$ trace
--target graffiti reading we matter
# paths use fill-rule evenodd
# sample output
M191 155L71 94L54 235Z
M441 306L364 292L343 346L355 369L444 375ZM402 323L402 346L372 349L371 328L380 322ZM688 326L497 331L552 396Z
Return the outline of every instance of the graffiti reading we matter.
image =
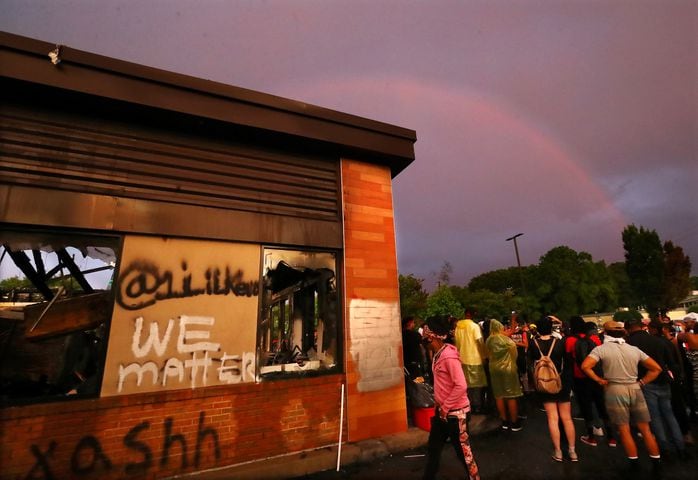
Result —
M128 310L138 310L152 305L159 301L177 298L187 298L202 295L230 295L251 297L259 295L259 281L243 281L243 270L234 270L227 266L223 268L211 267L205 270L201 278L194 278L192 273L188 271L188 265L186 261L182 261L180 271L162 270L154 263L147 260L136 260L131 263L119 276L116 300L121 307Z
M124 383L129 376L135 376L136 386L140 387L147 372L150 376L153 385L161 384L165 388L169 382L188 382L190 387L206 386L209 368L216 362L220 364L217 368L219 382L228 384L254 380L255 353L245 352L241 355L230 355L226 352L220 353L220 343L210 341L210 329L215 323L215 317L191 316L181 315L177 321L169 319L164 332L161 337L158 322L150 322L147 337L143 341L144 318L139 316L135 321L134 332L132 337L131 350L135 358L142 358L151 355L151 350L158 357L163 357L171 340L175 324L178 323L178 333L176 343L177 353L187 357L182 358L172 357L156 362L151 360L143 363L135 362L119 366L117 391L122 392Z

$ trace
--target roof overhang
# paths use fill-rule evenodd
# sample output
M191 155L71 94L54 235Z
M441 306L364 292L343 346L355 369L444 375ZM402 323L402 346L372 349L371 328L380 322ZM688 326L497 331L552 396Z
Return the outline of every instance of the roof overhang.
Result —
M392 125L280 97L132 63L61 46L60 51L60 63L54 66L48 54L57 48L54 44L0 31L0 76L30 83L127 103L136 106L146 107L208 119L239 127L288 136L333 147L340 155L389 166L394 178L414 160L415 131Z

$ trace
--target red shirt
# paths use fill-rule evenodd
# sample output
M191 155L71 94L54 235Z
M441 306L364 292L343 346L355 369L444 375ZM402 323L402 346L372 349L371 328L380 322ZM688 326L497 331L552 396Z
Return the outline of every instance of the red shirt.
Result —
M565 342L565 350L571 358L575 358L575 345L578 340L577 336L567 336ZM574 378L580 378L578 379L586 378L586 376L581 369L577 363L575 359L573 372ZM589 338L598 346L602 344L600 339L597 335L593 334ZM579 334L579 337L585 338L587 336L584 334Z

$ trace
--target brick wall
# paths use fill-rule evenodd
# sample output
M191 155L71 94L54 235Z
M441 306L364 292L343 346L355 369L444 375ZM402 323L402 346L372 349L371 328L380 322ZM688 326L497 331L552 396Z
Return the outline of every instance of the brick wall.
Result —
M157 393L6 408L0 411L0 479L132 478L149 479L239 463L337 443L338 438L341 374L311 378Z
M342 182L345 244L344 257L345 281L345 333L347 357L347 391L348 439L354 441L405 431L407 427L402 365L398 275L395 242L391 175L388 167L343 159L342 164Z

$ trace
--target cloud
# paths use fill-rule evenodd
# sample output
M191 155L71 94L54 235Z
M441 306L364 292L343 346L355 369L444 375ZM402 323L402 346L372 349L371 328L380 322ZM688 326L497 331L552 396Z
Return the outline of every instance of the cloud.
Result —
M540 255L562 243L601 257L621 258L620 233L625 224L623 216L600 184L581 168L573 152L522 113L512 109L502 101L465 87L459 89L411 78L379 76L309 80L285 86L305 98L312 97L313 102L346 110L348 106L366 116L394 122L399 117L400 125L417 130L416 161L395 179L394 192L400 271L428 278L446 259L454 265L454 280L461 282L484 271L511 265L511 245L503 241L513 233L526 232L522 247L529 253L524 263L535 263Z
M698 201L698 44L695 40L698 3L680 0L652 1L563 2L494 0L487 2L389 0L345 2L219 2L114 0L97 6L85 1L35 2L0 0L7 14L0 17L1 29L130 61L274 94L414 129L417 133L416 162L395 179L394 189L400 270L426 277L448 259L454 266L454 281L461 282L484 271L509 266L515 261L511 245L503 240L516 232L526 232L519 244L523 263L534 263L552 247L563 244L608 261L622 260L621 230L627 222L656 229L662 239L678 242L693 257L694 271L698 268Z

